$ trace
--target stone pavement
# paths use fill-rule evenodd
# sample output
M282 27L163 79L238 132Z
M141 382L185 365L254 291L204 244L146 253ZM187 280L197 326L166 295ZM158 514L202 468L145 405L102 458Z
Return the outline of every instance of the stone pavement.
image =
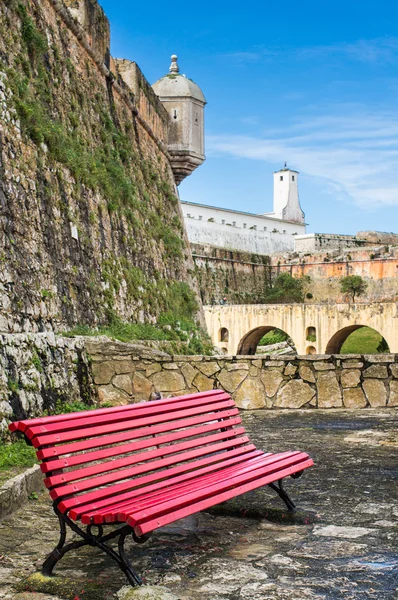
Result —
M200 514L194 531L176 529L174 534L156 533L148 544L131 546L130 552L133 562L148 584L167 586L180 600L301 600L322 598L336 600L398 599L398 410L369 409L354 411L336 410L248 412L242 415L252 438L260 448L275 451L300 448L310 453L317 464L298 480L288 480L286 487L302 510L290 521L286 519L282 503L269 488L252 493L221 507L222 515ZM37 570L46 554L57 542L57 525L45 493L0 524L0 598L10 600L18 593L14 587L21 578ZM85 548L67 556L56 568L57 580L73 582L73 591L51 592L61 598L87 600L92 597L86 591L91 581L99 585L95 600L108 600L126 582L113 563L93 549ZM18 600L34 600L34 594L18 594Z

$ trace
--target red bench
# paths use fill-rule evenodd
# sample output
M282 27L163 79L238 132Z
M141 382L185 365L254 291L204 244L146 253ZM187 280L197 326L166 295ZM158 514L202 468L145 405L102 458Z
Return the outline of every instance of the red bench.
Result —
M99 547L116 561L133 586L142 583L125 556L124 541L130 533L138 544L146 541L153 530L264 485L270 485L292 511L295 506L282 486L282 479L288 476L297 477L314 463L305 452L294 451L272 454L257 449L250 441L241 423L238 409L229 395L220 389L206 392L132 405L114 407L14 422L9 430L23 432L28 442L35 447L61 529L59 543L43 564L43 573L50 576L56 563L69 550L88 545ZM66 544L66 525L81 537ZM106 524L122 524L122 526L104 534ZM106 542L118 536L118 552Z

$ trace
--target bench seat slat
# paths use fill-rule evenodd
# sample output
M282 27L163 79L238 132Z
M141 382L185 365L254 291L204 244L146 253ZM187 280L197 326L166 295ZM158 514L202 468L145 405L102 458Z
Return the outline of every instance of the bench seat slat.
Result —
M165 490L154 490L154 493L143 493L139 498L132 498L123 502L117 502L112 506L98 513L101 517L102 521L108 523L121 521L125 521L126 515L156 504L166 498L180 497L187 491L191 491L196 488L200 489L209 484L215 482L220 481L227 477L244 471L248 469L253 468L260 462L264 463L266 458L276 456L269 453L266 454L259 451L239 461L234 465L229 466L222 462L222 469L220 466L214 471L204 476L199 476L189 479L182 480L179 484L170 483ZM95 515L90 514L90 516L96 523Z
M152 416L157 416L160 421L163 414L198 406L203 406L205 411L213 404L222 400L230 400L226 393L215 398L211 396L198 399L192 399L179 402L166 403L166 402L158 404L150 409L148 405L149 403L145 406L141 404L130 405L130 410L122 412L119 411L108 415L106 421L106 426L132 419L135 419L149 415ZM45 434L56 433L60 434L67 431L73 431L75 434L78 430L104 424L104 415L95 415L95 411L90 413L86 416L72 420L64 421L55 423L43 424L26 428L25 433L29 439Z
M45 417L41 417L12 422L9 426L10 432L20 431L24 433L28 427L32 427L38 425L46 425L52 423L60 423L81 418L89 415L93 415L93 411L82 411L58 415L53 415ZM114 413L121 412L121 413L146 406L150 413L150 407L154 405L151 403L139 403L131 405L123 405L106 408L101 408L95 409L95 415L103 415L105 422L107 416ZM180 396L155 401L157 405L164 404L178 403L192 398L192 394L188 394ZM210 396L216 397L226 395L223 390L210 390L195 394L195 399L201 399Z
M136 428L159 423L159 414L151 417L138 418L120 422L114 423L110 426L106 425L85 428L72 431L61 432L57 434L45 434L35 437L30 438L34 447L36 448L47 445L65 442L74 441L88 437L106 435L123 430ZM196 406L192 408L165 414L161 416L162 421L171 421L177 419L220 410L233 407L235 403L231 400L225 400L206 406L206 410L201 406ZM27 429L25 434L29 436L29 429ZM217 419L216 413L213 420Z
M123 521L125 519L125 515L134 513L148 509L159 504L163 504L167 501L179 498L185 494L194 492L215 483L218 483L259 469L273 471L278 468L282 461L291 460L292 464L308 456L295 452L296 453L270 454L264 454L229 468L222 468L215 473L176 485L171 486L170 489L143 495L143 497L131 501L117 507Z
M178 431L174 431L174 426L169 425L169 429L173 432L158 436L154 441L152 429L148 428L138 435L138 430L134 435L135 438L152 436L141 441L109 447L105 449L67 457L57 460L51 460L41 464L41 469L43 473L60 469L63 469L121 455L140 450L156 445L164 444L219 429L221 424L218 420L209 424L198 427ZM238 425L241 421L240 417L224 419L221 427L232 427ZM201 418L202 422L205 418L208 422L208 416ZM107 446L111 443L107 438Z
M234 487L220 493L218 489L214 494L203 499L199 499L192 503L176 509L172 512L146 521L136 526L133 517L127 517L127 523L134 528L136 534L140 536L185 517L226 501L234 497L264 486L275 481L275 474L269 474ZM278 480L287 477L300 470L306 469L314 464L311 458L293 467L288 467L278 472Z
M206 453L207 445L214 442L237 437L245 433L245 429L242 427L237 429L231 429L227 431L205 436L180 443L172 444L144 452L137 453L124 458L120 458L100 463L95 465L74 470L45 478L44 482L47 488L95 476L101 473L106 473L117 469L121 469L119 479L122 478L124 468L145 461L148 469L152 469L150 460L172 454L173 463L182 461L179 453L192 448L203 448L203 452ZM148 440L148 446L154 446L159 440ZM202 428L199 429L198 434L202 433ZM187 437L187 430L184 437Z
M271 457L267 457L264 461L260 460L254 461L254 463L237 469L237 472L227 473L224 478L221 472L218 480L211 479L208 485L189 484L185 491L175 496L171 490L170 497L165 493L163 499L160 495L154 503L149 502L149 506L145 506L145 500L143 507L132 505L131 512L126 511L134 521L137 524L159 515L165 512L169 512L178 508L185 503L191 502L216 492L222 491L222 489L241 484L248 480L257 478L261 474L266 474L274 472L283 468L292 466L309 458L306 453L298 453L292 456L284 457L280 459L276 454Z
M175 429L186 428L208 422L210 417L206 414L176 421L169 421L146 428L134 430L129 430L125 432L105 436L101 438L97 437L67 444L44 448L37 451L37 456L39 460L45 460L52 459L67 454L89 450L100 447L132 440L133 439L167 432ZM217 414L217 419L225 419L240 414L237 408L220 410ZM58 467L53 467L53 462L51 462L52 469L46 469L51 470ZM44 465L51 465L49 462ZM241 419L238 417L240 424Z
M118 481L126 479L145 472L152 471L173 465L176 463L174 456L168 458L156 460L151 463L146 463L117 472L99 476L70 484L64 485L51 489L50 495L53 500L90 489L96 488ZM247 436L242 436L232 440L209 445L201 448L182 453L179 457L179 462L191 460L211 453L218 452L236 446L248 444L249 440ZM194 467L194 462L191 467Z
M116 498L119 494L126 493L138 488L144 490L147 485L165 480L172 481L174 477L183 474L183 477L190 477L191 474L195 474L201 468L208 465L217 466L232 457L240 457L253 452L262 452L257 450L252 443L236 448L228 449L221 453L198 459L194 463L185 463L181 465L175 466L162 471L141 476L126 482L116 483L114 485L66 498L59 505L60 510L63 512L91 503L95 504L103 500L111 500Z
M101 501L97 501L88 505L84 505L70 511L71 518L76 519L82 517L82 522L88 524L92 522L98 524L104 522L103 515L105 512L111 514L114 509L122 507L128 502L154 491L158 491L164 488L168 489L176 484L185 483L190 480L209 473L220 470L220 463L214 463L193 471L159 481L153 484L131 490L115 497L109 497ZM223 468L254 458L263 454L261 450L256 450L245 453L236 450L230 452L229 455L234 454L232 458L226 459L222 461ZM90 516L86 516L89 512Z

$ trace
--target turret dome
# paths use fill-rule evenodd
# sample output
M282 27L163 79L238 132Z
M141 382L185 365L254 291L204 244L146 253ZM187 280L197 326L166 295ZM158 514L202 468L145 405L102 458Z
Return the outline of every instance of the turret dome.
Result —
M172 61L169 69L169 73L155 82L152 86L155 92L160 98L165 97L169 98L176 97L190 97L206 104L206 100L203 93L197 84L184 75L180 74L176 55L172 55L171 58Z

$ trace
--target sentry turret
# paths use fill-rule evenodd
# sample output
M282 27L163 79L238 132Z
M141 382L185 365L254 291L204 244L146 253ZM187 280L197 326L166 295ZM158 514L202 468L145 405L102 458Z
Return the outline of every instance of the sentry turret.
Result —
M168 150L171 156L171 164L177 185L205 161L204 148L204 108L206 100L199 86L190 79L184 75L180 74L176 55L172 55L169 73L154 83L152 87L169 114L170 120L168 142Z

